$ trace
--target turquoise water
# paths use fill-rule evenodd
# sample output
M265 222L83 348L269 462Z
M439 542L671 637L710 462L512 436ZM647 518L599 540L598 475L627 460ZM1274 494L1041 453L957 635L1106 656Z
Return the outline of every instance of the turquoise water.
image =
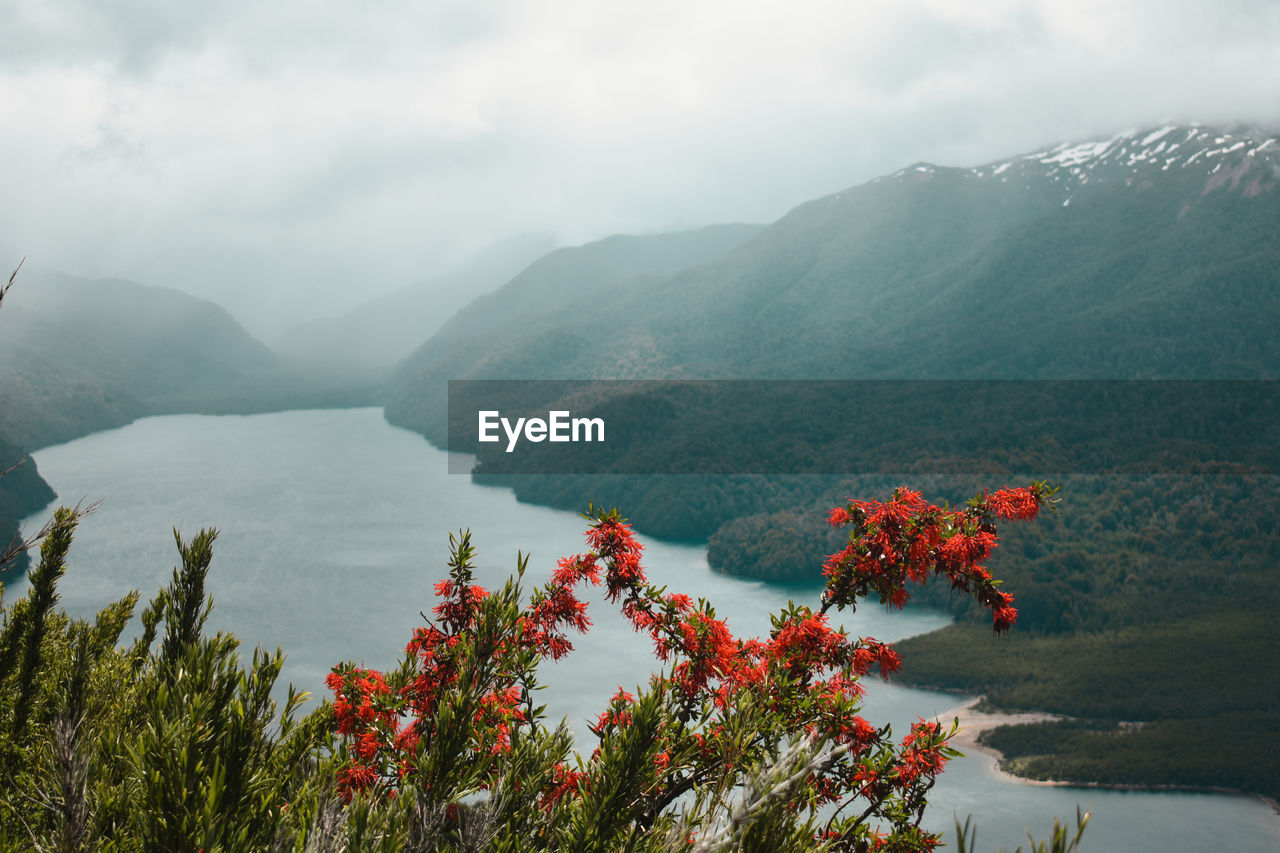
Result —
M574 513L521 504L507 490L477 487L466 476L448 475L448 455L409 432L386 425L378 409L291 412L242 417L174 416L152 418L35 453L36 463L63 503L104 498L102 509L81 523L62 590L63 606L76 615L89 615L132 588L148 596L167 582L176 558L172 527L191 537L204 525L220 529L209 583L216 602L210 627L237 633L247 646L281 647L289 656L283 679L321 694L328 669L345 659L380 668L395 664L412 629L433 604L432 585L445 574L449 532L469 527L478 550L477 580L495 586L514 570L518 550L530 555L528 582L541 583L561 556L582 551L585 522ZM1032 786L994 774L991 759L978 753L952 763L933 792L931 822L950 831L953 815L973 814L979 825L979 851L1025 844L1025 829L1047 836L1053 817L1073 818L1077 803L1093 811L1085 851L1198 851L1212 849L1274 853L1280 846L1280 817L1254 799L1221 795L1130 792ZM645 682L652 665L649 644L600 599L589 610L596 626L570 657L543 672L549 714L566 717L583 739L586 725L616 689ZM728 578L709 571L704 548L646 541L646 568L652 580L711 601L737 634L764 634L770 614L791 597L812 594ZM915 717L942 714L970 698L874 683L865 713L873 723L892 722L902 730ZM947 617L926 612L887 613L867 606L848 627L887 641L941 627ZM8 598L23 594L24 580L5 590ZM40 525L47 512L27 519L28 530Z

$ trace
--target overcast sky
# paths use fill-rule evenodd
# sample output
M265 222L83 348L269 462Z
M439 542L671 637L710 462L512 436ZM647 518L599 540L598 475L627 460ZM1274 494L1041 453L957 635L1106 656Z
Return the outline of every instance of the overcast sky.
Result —
M291 321L337 313L365 299L439 272L488 243L522 232L546 231L571 244L619 232L651 232L728 221L772 221L795 205L921 160L968 166L1064 140L1141 127L1165 119L1280 124L1280 4L1274 0L791 0L784 2L669 0L439 0L342 2L234 0L195 4L158 0L0 1L0 257L88 276L119 276L178 287L219 301L254 331L268 336Z

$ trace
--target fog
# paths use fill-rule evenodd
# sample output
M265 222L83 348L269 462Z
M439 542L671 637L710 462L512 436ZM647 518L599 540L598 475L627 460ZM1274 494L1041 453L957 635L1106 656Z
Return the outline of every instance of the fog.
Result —
M4 0L0 42L0 142L0 263L27 263L83 276L116 276L179 288L219 302L256 334L270 338L303 320L332 315L412 282L443 274L485 246L516 234L540 232L568 245L620 232L645 233L731 221L772 221L795 205L919 161L969 166L1066 140L1175 120L1280 125L1280 5L1266 0L1076 0L1072 2L798 0L794 2L476 2L229 2L199 6L144 0L109 3Z

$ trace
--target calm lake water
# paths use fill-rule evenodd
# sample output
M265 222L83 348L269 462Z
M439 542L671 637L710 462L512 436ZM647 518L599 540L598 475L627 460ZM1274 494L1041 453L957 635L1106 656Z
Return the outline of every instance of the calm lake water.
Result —
M220 529L209 585L216 602L210 627L235 632L247 646L281 647L289 656L283 679L320 695L326 673L338 661L351 660L382 669L396 664L412 629L433 604L432 585L445 575L449 532L469 528L478 551L477 580L495 586L514 570L518 550L530 555L528 583L542 583L560 556L582 551L585 522L573 513L520 504L507 490L477 487L467 477L448 474L448 456L412 433L387 425L377 409L290 412L242 417L172 416L152 418L35 453L36 463L63 503L105 498L102 508L81 524L61 591L63 606L75 615L89 615L133 588L147 598L166 583L177 558L172 528L189 537L206 525ZM1026 829L1045 837L1054 817L1073 818L1077 803L1093 812L1085 851L1198 851L1218 849L1272 853L1280 848L1280 816L1249 798L1203 794L1123 792L1031 786L994 774L990 757L977 753L951 763L931 797L933 825L950 833L953 816L975 815L980 851L1026 843ZM589 610L596 628L577 642L574 654L543 672L549 714L566 717L585 740L585 726L618 687L644 683L652 665L649 644L600 599ZM732 579L709 571L704 549L646 540L645 564L651 580L711 601L737 634L763 634L769 627L768 614L803 592ZM900 732L914 717L940 715L968 698L873 683L864 714L874 723L892 722ZM848 627L884 641L940 628L947 617L926 612L886 613L868 605ZM25 579L14 579L5 593L10 600L25 592ZM25 522L33 530L47 516L43 512Z

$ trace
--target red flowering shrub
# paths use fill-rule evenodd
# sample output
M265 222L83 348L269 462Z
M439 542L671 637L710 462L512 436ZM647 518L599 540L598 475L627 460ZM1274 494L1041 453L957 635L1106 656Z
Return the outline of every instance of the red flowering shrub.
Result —
M547 583L522 600L523 561L503 589L490 592L472 582L470 536L454 541L450 578L439 583L433 622L415 631L400 671L385 675L345 664L329 675L336 729L343 741L337 788L344 798L410 793L454 816L462 804L498 838L510 836L520 849L618 849L641 838L661 838L666 848L703 849L725 841L769 840L773 849L930 850L939 838L920 828L926 794L954 751L946 745L951 733L935 721L919 720L900 741L860 716L861 677L874 668L887 675L900 666L895 651L872 638L852 638L829 624L828 611L855 608L858 599L873 594L892 608L906 604L909 586L940 578L990 608L997 633L1013 625L1018 612L983 565L997 545L997 519L1031 519L1052 492L1040 483L979 496L960 509L937 506L902 488L886 501L852 501L831 511L829 523L850 529L849 544L823 564L827 582L819 610L793 604L775 616L767 638L735 638L709 604L648 584L640 561L642 547L617 511L592 513L586 537L589 552L562 559ZM600 583L638 632L648 636L663 667L639 696L620 689L590 728L599 743L588 757L571 751L567 731L548 728L533 701L538 663L571 652L570 631L584 633L591 625L577 588ZM461 816L444 826L463 832Z

